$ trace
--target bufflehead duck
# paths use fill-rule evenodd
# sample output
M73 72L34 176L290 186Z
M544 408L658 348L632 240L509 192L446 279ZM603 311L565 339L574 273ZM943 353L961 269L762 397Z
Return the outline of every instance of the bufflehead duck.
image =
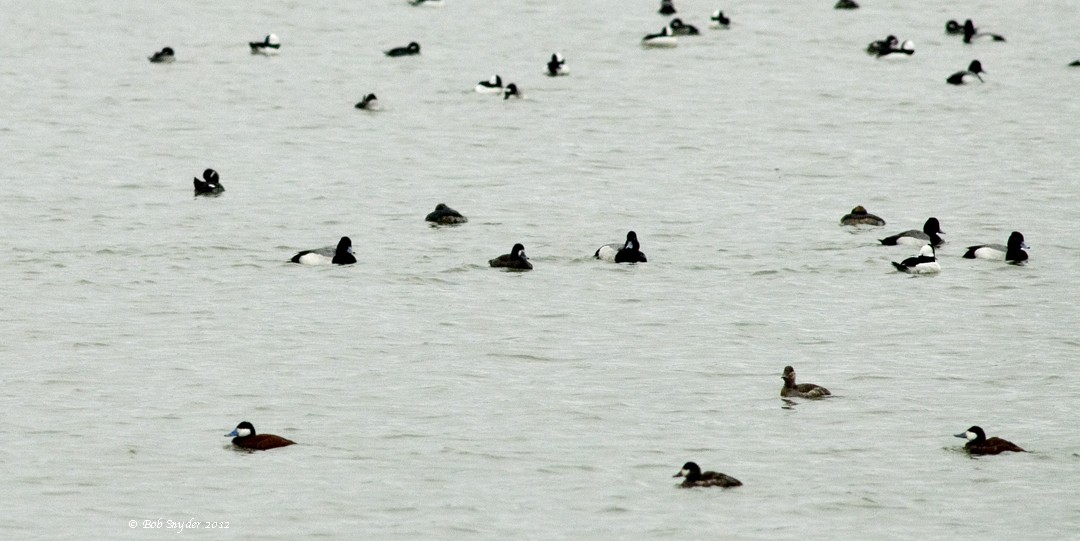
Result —
M864 207L860 205L852 209L850 213L842 217L839 225L846 226L866 225L875 226L883 226L887 223L878 216L868 213Z
M866 50L867 54L875 56L880 55L883 51L887 51L899 45L899 40L894 35L890 35L882 40L872 41L868 46Z
M859 5L853 0L838 0L836 4L834 5L834 9L858 9Z
M324 264L347 265L357 263L352 246L350 237L342 237L337 245L335 249L331 250L326 248L302 251L293 256L290 261L294 263L309 265L320 265Z
M954 85L962 85L977 79L981 83L983 81L979 73L985 73L979 60L973 60L966 71L960 71L955 73L947 78L947 83Z
M677 46L677 40L674 36L670 27L665 26L660 33L646 35L642 40L643 46L650 47L673 47Z
M713 471L702 472L699 466L694 462L686 462L678 473L673 476L674 478L683 477L684 479L680 486L683 488L702 487L735 487L743 485L740 481L726 474Z
M1020 264L1028 259L1028 254L1023 250L1029 248L1024 241L1024 236L1020 233L1015 231L1011 233L1006 245L997 244L977 245L968 247L963 257L971 259L985 259L1004 260L1010 263L1016 264Z
M913 55L914 51L914 43L910 40L906 40L901 43L899 43L896 37L890 35L886 40L873 42L867 48L867 53L880 58L884 57L893 58L902 58Z
M647 258L640 250L640 244L634 231L628 231L625 242L621 244L617 243L602 246L594 253L594 257L601 260L618 263L642 263L647 262Z
M173 49L170 47L165 47L160 51L155 53L148 59L153 63L170 63L175 61L175 55Z
M983 430L978 426L973 426L963 433L954 435L959 438L963 438L968 440L964 447L970 455L996 455L1005 452L1026 452L1025 450L1013 443L998 437L987 438Z
M676 13L676 9L673 5L672 0L661 0L661 5L657 13L664 15L670 15Z
M966 43L971 43L972 39L980 37L990 37L994 41L1005 41L1005 38L999 34L980 32L975 28L971 19L966 19L962 28L962 32L964 36L963 41Z
M553 53L547 65L547 74L552 77L562 75L568 75L568 69L566 66L566 62L560 53Z
M697 35L700 33L698 29L692 25L685 24L680 18L676 18L669 22L669 25L674 35Z
M368 94L363 97L363 99L355 105L355 108L367 110L371 111L379 109L379 103L376 95L372 94Z
M919 256L906 258L901 263L892 262L892 265L899 271L911 274L928 274L940 272L940 265L936 260L934 248L928 244L921 247Z
M266 36L262 42L249 42L249 46L252 54L259 54L268 55L277 54L280 48L280 40L276 34L272 33Z
M795 397L813 399L821 398L832 395L828 390L823 387L814 384L808 383L797 384L795 371L792 366L786 366L781 377L785 381L780 394L783 397Z
M715 10L711 16L709 26L715 28L728 28L731 22L729 18L725 16L721 10Z
M524 251L524 246L518 242L512 248L511 253L500 255L499 257L489 260L490 267L515 269L516 270L531 270L533 267Z
M503 90L503 86L501 78L499 75L495 74L488 81L481 81L475 86L474 91L478 93L501 93Z
M227 437L233 437L232 444L243 449L256 450L266 450L295 444L295 442L279 436L270 434L256 434L254 427L250 422L244 421L239 424L233 431L225 435Z
M208 168L203 172L203 181L198 178L194 178L194 192L196 196L203 195L217 195L221 193L225 190L219 179L219 175L215 170Z
M935 247L939 247L943 243L943 239L939 235L944 233L940 228L940 224L937 218L931 216L924 224L922 231L910 230L894 235L879 240L884 245L904 245L921 246L926 244L930 244Z
M431 7L443 7L445 1L441 0L409 0L409 3L414 6Z
M392 57L398 57L403 56L416 55L420 53L420 47L418 43L414 42L410 42L406 47L397 47L384 52L386 55Z
M511 83L506 86L504 93L504 100L508 99L512 97L517 98L523 97L515 83Z
M426 221L438 224L459 224L468 222L467 218L462 215L457 211L449 207L443 203L439 203L433 212L429 213L425 218Z

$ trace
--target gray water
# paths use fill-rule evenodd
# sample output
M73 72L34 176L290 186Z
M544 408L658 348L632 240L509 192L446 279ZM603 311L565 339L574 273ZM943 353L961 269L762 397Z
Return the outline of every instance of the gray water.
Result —
M382 2L4 2L0 27L5 264L0 267L0 380L3 538L161 538L189 521L226 521L229 529L184 529L183 535L242 538L476 539L767 539L1016 538L1071 539L1080 525L1076 358L1080 136L1075 28L1080 9L1075 2L865 2L861 11L834 11L831 4L676 1L681 17L704 32L670 50L642 50L639 39L665 24L653 1L491 2L448 0L442 10ZM917 250L879 246L877 238L921 225L928 215L940 218L948 243L938 253L944 271L933 277L899 275L890 265ZM971 460L953 436L975 423L1033 452ZM1025 233L1032 260L1024 267L959 257L967 244L1003 243L1013 229ZM243 419L300 445L254 454L233 451L224 435ZM349 267L289 265L295 251L333 245L343 234L352 237L360 262ZM741 488L679 490L671 477L688 459L740 478ZM786 363L836 395L824 401L781 401L779 376ZM617 266L590 258L597 246L619 240L635 229L650 263ZM868 58L865 45L890 33L915 41L917 54L899 63ZM946 19L969 17L1009 41L968 45L942 31ZM474 94L471 86L495 73L525 90L522 101ZM502 273L485 262L523 242L536 270ZM874 230L841 228L838 219L859 203L890 223ZM227 191L219 198L192 198L191 177L216 168ZM461 227L431 228L422 217L443 201L471 218ZM977 57L988 72L982 85L951 87L943 80ZM280 57L252 57L245 44L272 31L282 38ZM570 77L544 78L544 62L557 50L568 59ZM728 32L706 29L707 15L719 7L735 21ZM391 59L379 51L420 41L420 57ZM167 44L178 52L174 65L151 65L145 57ZM371 114L351 108L367 92L377 93L385 110Z

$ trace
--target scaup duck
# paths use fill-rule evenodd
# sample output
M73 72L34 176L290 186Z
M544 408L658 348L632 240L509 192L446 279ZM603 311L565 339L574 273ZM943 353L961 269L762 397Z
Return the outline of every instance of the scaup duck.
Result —
M922 231L910 230L894 235L879 240L884 245L905 245L920 246L926 244L930 244L935 247L939 247L943 243L943 239L939 235L944 233L940 228L940 224L937 218L931 216L924 224Z
M1016 264L1020 264L1028 259L1028 255L1024 250L1029 248L1024 241L1024 236L1019 232L1013 231L1007 241L1007 245L995 244L977 245L968 247L962 257L972 259L985 259L1004 260L1010 263Z
M965 446L965 450L972 455L996 455L1005 452L1026 452L1025 450L1010 441L997 437L987 438L982 428L978 426L973 426L963 433L954 435L959 438L963 438L968 440Z
M489 93L494 94L503 92L503 84L501 78L498 74L494 74L488 81L481 81L474 87L474 91L478 93Z
M553 53L547 64L547 75L554 77L557 76L569 74L565 59L558 53Z
M661 5L657 13L664 15L670 15L676 13L676 10L673 4L672 0L661 0Z
M960 71L953 74L947 78L947 83L954 85L961 85L973 82L976 78L981 84L983 81L979 73L985 73L979 60L973 60L966 71Z
M469 220L461 214L443 203L438 203L433 212L429 213L425 218L426 221L445 225L466 223Z
M445 1L441 0L409 0L409 3L414 6L429 7L443 7Z
M301 251L291 258L291 262L300 264L311 265L321 265L325 264L346 265L357 263L352 246L351 239L347 236L341 238L335 249L331 252L330 250L325 248L321 249Z
M249 46L252 54L260 54L267 55L278 54L280 47L280 40L276 34L272 33L264 37L264 40L260 42L249 42Z
M418 43L414 42L410 42L407 46L402 47L398 47L385 51L384 54L391 57L396 57L414 55L418 55L420 52L420 47Z
M728 28L730 25L730 19L724 15L724 13L720 10L715 10L711 16L709 25L713 28Z
M713 471L702 472L699 466L694 462L688 462L683 465L681 470L672 477L678 478L681 477L685 480L679 485L683 488L704 487L722 487L724 488L742 486L742 482L726 474Z
M786 366L781 377L784 381L780 395L783 397L793 397L813 399L821 398L832 395L827 389L818 385L807 383L797 384L795 371L792 366Z
M254 427L250 422L245 421L238 424L233 431L225 435L227 437L233 437L232 444L243 449L254 450L266 450L295 444L296 443L280 436L269 434L256 434Z
M355 108L373 111L379 109L379 101L374 93L365 95L362 100L355 105Z
M518 243L512 247L511 253L500 255L499 257L489 260L490 267L515 269L516 270L531 270L533 266L526 255L522 244Z
M685 24L679 17L671 20L669 25L674 35L699 35L700 33L698 29L692 25Z
M635 231L628 231L625 242L621 244L617 243L602 245L594 254L594 258L617 263L643 263L647 262L647 258L640 250L640 245Z
M225 190L219 179L219 174L214 170L209 168L203 171L203 181L198 178L194 178L194 192L196 196L203 195L217 195L221 193Z
M174 50L170 47L164 47L161 51L155 52L152 56L148 57L150 62L155 63L170 63L174 62L175 58Z
M642 39L642 45L646 47L673 47L677 46L677 40L674 36L670 27L666 25L661 32L647 35Z
M972 39L982 37L990 37L994 41L1006 41L1004 37L998 34L981 32L975 28L971 19L967 19L962 27L963 39L964 43L971 43Z
M911 274L930 274L940 272L941 268L935 257L935 252L934 247L928 244L921 247L919 256L906 258L901 263L892 262L892 265L899 271Z
M504 90L504 100L508 99L512 97L521 99L522 95L515 83L509 83Z
M834 5L834 9L858 9L859 5L853 0L838 0L836 4Z
M887 223L878 216L868 213L864 207L860 205L853 208L849 214L843 216L840 221L840 225L845 226L869 225L872 226L883 226Z

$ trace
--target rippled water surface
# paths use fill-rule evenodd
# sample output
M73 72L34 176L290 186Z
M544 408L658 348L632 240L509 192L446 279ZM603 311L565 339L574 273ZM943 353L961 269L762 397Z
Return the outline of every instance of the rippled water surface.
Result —
M413 9L403 1L242 3L198 1L6 3L0 25L5 262L0 268L1 468L7 513L0 538L156 538L143 521L227 521L230 529L183 534L243 538L456 539L799 539L979 538L1056 539L1073 537L1080 523L1076 361L1080 137L1075 29L1080 6L1072 2L870 2L849 13L810 3L676 1L680 17L704 31L669 50L643 50L638 40L665 24L654 2L447 1L444 9ZM938 216L946 233L939 276L901 276L888 263L916 254L910 247L883 247L875 239L920 225ZM975 423L1033 452L971 460L952 436ZM960 258L966 245L1004 241L1014 229L1032 246L1026 267ZM300 445L258 454L234 452L223 435L244 419ZM687 459L742 479L740 489L677 490L672 476ZM359 262L347 268L287 264L295 251L333 245L342 234L352 237ZM836 395L825 401L781 402L779 374L787 363ZM635 229L650 263L617 266L590 258L597 246L619 240ZM862 52L867 43L891 33L916 42L916 54L902 62L877 61ZM970 17L1009 41L967 45L943 32L945 20ZM471 86L495 73L525 90L522 101L472 94ZM523 242L536 270L500 273L485 262ZM192 198L191 178L208 166L219 170L226 192L218 198ZM837 219L859 203L890 223L874 230L840 228ZM471 218L461 227L431 228L422 217L443 201ZM977 57L988 72L982 85L951 87L943 80ZM270 31L282 37L279 57L252 57L245 45ZM570 77L545 78L544 63L557 50L568 59ZM728 31L706 29L707 15L719 7L735 21ZM386 58L380 50L419 41L419 57ZM145 57L167 44L178 52L172 65L151 65ZM369 91L378 94L384 110L372 114L351 108Z

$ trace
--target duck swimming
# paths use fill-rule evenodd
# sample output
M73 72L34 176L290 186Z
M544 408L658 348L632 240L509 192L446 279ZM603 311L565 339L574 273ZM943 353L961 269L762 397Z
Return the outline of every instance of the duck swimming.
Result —
M327 249L306 250L298 253L291 258L290 262L307 265L320 265L324 264L345 265L353 264L357 262L353 251L351 239L347 237L342 237L333 252Z
M628 231L625 242L621 244L609 244L602 246L594 253L594 257L601 260L618 263L642 263L647 262L646 256L640 250L640 244L634 231Z
M718 28L728 28L731 22L729 18L725 16L721 10L717 10L712 13L710 20L709 27Z
M420 47L418 43L414 42L410 42L407 46L394 48L384 52L385 56L396 57L414 55L418 55L420 52Z
M438 203L434 211L430 213L425 217L425 221L432 222L439 224L446 225L466 223L469 220L457 211L449 207L443 203Z
M498 74L494 74L488 81L481 81L474 87L474 91L478 93L503 93L503 84L501 78Z
M685 24L679 17L671 20L669 25L674 35L699 35L700 33L698 29L692 25Z
M170 63L174 62L175 58L174 50L170 47L164 47L161 51L155 52L152 56L148 57L149 61L153 63Z
M982 32L980 32L975 28L971 19L967 19L964 23L961 31L964 43L971 43L973 39L981 37L989 37L994 41L1006 41L1004 37L998 34ZM947 23L947 32L949 27Z
M1010 441L997 437L987 438L982 428L978 426L973 426L963 433L954 435L955 437L967 439L965 446L965 450L972 455L996 455L1005 452L1026 452L1025 450Z
M569 74L565 59L558 53L553 53L547 64L547 75L552 77Z
M376 95L372 94L368 94L362 98L362 100L355 105L355 108L373 111L379 109L379 103Z
M977 79L981 84L983 81L979 73L985 73L979 60L973 60L966 71L960 71L953 74L947 78L947 83L954 85L961 85L973 82Z
M1014 264L1021 264L1028 259L1028 255L1025 250L1029 248L1024 241L1024 237L1020 232L1013 231L1007 241L1007 245L995 244L990 244L970 246L963 255L964 258L975 259L987 259L1002 260Z
M249 42L249 46L252 54L260 54L267 55L278 54L280 47L280 40L276 34L272 33L264 37L264 40L260 42Z
M266 450L295 444L295 442L279 436L270 434L256 434L254 427L250 422L244 421L239 424L233 431L225 435L227 437L233 437L232 444L243 449L254 450Z
M505 87L504 92L504 100L508 99L512 97L521 99L522 95L518 88L516 84L510 83Z
M915 257L910 257L899 263L892 261L892 265L899 271L911 274L930 274L940 272L941 268L936 259L934 247L925 244L920 251L920 255Z
M724 488L741 486L742 482L726 474L713 471L702 472L699 466L694 462L688 462L683 465L681 470L672 477L683 477L684 481L679 485L683 488L704 487L720 487Z
M928 244L938 248L944 241L939 235L944 233L940 228L940 224L937 218L931 216L924 224L922 231L914 230L909 230L879 240L884 245L905 245L920 246Z
M531 270L533 267L525 254L523 245L519 243L513 246L511 253L500 255L499 257L489 260L489 266L499 268L507 268L517 270Z
M672 0L661 0L661 5L657 13L664 15L670 15L676 13L676 9L673 5Z
M783 397L793 397L813 399L821 398L832 395L828 390L821 386L809 383L796 384L796 373L792 366L786 366L781 377L785 381L780 394Z
M642 45L646 47L673 47L677 46L677 40L674 36L672 30L669 26L665 26L659 33L649 34L642 39Z
M219 175L215 170L208 168L203 172L203 181L198 178L194 178L194 192L196 196L203 195L217 195L221 193L225 190L219 179Z
M883 226L887 223L878 216L868 213L864 207L860 205L852 209L850 213L842 217L839 225L846 226L866 225L875 226Z
M834 5L834 9L858 9L859 5L853 0L838 0L836 4Z

